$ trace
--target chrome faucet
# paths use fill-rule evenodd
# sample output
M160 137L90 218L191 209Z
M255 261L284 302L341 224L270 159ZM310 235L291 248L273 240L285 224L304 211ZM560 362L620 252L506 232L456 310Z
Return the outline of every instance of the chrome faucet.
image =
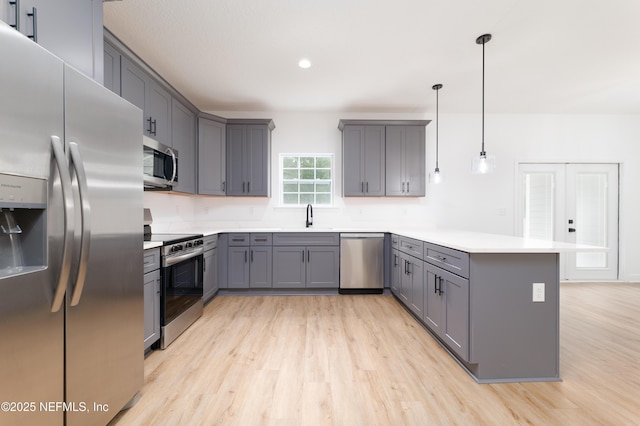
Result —
M311 204L308 204L306 208L306 226L307 228L313 225L313 210Z

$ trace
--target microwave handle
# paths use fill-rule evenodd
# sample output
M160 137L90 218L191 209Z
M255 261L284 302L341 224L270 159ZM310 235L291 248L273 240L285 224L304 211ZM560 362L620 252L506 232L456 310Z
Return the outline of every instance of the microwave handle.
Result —
M177 172L177 158L174 152L171 148L167 148L165 152L171 155L173 163L173 166L172 171L173 169L171 180L170 178L170 183L173 183L175 180Z

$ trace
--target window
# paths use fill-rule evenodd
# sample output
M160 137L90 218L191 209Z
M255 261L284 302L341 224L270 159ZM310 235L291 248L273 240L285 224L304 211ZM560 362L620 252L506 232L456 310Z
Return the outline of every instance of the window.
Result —
M332 206L333 172L333 154L280 154L281 176L281 206L303 206L308 204Z

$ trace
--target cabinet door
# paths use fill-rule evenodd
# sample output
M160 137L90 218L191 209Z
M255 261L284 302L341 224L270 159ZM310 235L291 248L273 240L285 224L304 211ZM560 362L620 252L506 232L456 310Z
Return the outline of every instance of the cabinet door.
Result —
M144 348L145 350L160 338L160 279L159 270L158 270L144 274Z
M387 196L401 196L405 194L404 167L403 142L403 126L386 126L386 144L385 148L386 154L385 158L386 172L386 182L385 187Z
M235 196L239 196L246 195L246 182L244 176L244 142L245 125L227 125L226 132L227 143L226 144L226 183L227 181L226 195Z
M256 246L250 248L250 288L272 288L272 272L273 258L272 247L266 247Z
M144 111L144 119L141 124L143 134L148 135L149 124L148 121L149 117L145 107L145 99L148 88L149 82L147 75L138 67L123 56L121 59L121 96L128 101Z
M178 174L178 185L174 187L175 191L192 194L196 194L196 170L197 166L196 159L195 116L188 108L175 99L172 99L171 125L172 139L172 147L178 150L179 157Z
M425 128L421 126L403 126L404 134L404 150L403 154L404 158L404 179L406 183L406 190L405 195L410 196L425 196L425 186L426 182L425 165Z
M149 135L158 141L168 146L172 146L171 119L172 103L172 99L169 93L151 79L149 79L148 91L146 95L145 104L145 109L147 113L152 119L152 125ZM179 150L180 158L181 162L182 154Z
M363 163L361 156L362 148L364 141L364 126L344 126L343 132L343 196L364 196Z
M199 118L198 146L198 193L205 195L225 195L226 163L226 124L204 118Z
M267 126L263 125L247 125L246 134L246 153L245 164L247 187L247 195L254 196L269 196L269 184L270 180L269 171L269 132Z
M424 311L424 262L417 259L412 259L409 266L408 272L411 289L409 293L410 297L409 301L410 303L409 307L418 318L423 319Z
M364 163L363 172L364 190L366 196L385 196L385 126L365 126L364 133L364 142L362 156Z
M249 288L250 265L249 262L249 247L228 247L228 288Z
M308 246L306 249L306 288L339 288L339 247L335 246Z
M206 302L214 295L217 289L217 248L212 250L209 250L204 253L203 262L203 300Z
M121 62L121 54L112 46L105 42L104 45L104 86L120 96L120 84Z
M394 249L392 252L392 261L391 266L392 264L391 281L391 290L398 298L400 295L400 283L402 272L402 265L401 267L402 262L399 255L399 251Z
M439 269L425 262L424 279L425 283L424 300L424 310L423 319L426 325L436 334L442 336L442 323L443 299L439 291L440 285L438 271Z
M306 248L303 246L283 246L279 247L273 247L273 288L304 288L306 279Z
M469 282L468 280L443 270L442 273L443 280L442 285L443 289L444 305L442 338L447 345L465 360L469 360Z
M401 267L401 275L399 283L399 292L400 300L407 306L409 306L409 299L411 288L410 276L408 272L410 265L410 260L409 256L403 253L400 253Z

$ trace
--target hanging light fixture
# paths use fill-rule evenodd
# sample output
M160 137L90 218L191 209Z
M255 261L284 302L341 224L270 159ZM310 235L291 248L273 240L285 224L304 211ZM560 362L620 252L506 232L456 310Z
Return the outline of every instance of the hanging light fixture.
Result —
M429 177L431 183L437 184L442 181L442 175L439 168L439 149L438 132L439 128L438 124L439 112L439 90L444 86L441 84L436 84L432 86L432 89L436 91L436 162L434 171L430 173Z
M472 173L484 174L492 172L495 168L495 156L487 156L485 149L485 142L484 138L485 128L485 102L484 98L485 88L485 44L490 41L492 37L491 34L485 34L480 36L476 39L476 43L482 45L482 121L482 148L479 157L475 157L472 162Z

